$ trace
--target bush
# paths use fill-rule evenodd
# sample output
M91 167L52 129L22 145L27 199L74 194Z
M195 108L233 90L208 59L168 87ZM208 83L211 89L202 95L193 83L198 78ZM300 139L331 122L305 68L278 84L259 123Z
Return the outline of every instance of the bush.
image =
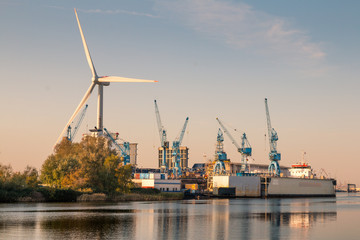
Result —
M161 192L160 190L153 188L133 188L129 191L131 191L131 193L144 194L151 194L149 195L156 194L160 194Z
M37 191L43 194L44 197L46 201L53 202L74 202L76 201L77 197L81 195L82 194L78 192L70 189L58 189L43 187L44 188L39 188Z
M24 197L30 196L32 194L33 190L33 189L28 188L20 189L21 190L14 189L10 189L0 188L0 202L17 202L19 198Z

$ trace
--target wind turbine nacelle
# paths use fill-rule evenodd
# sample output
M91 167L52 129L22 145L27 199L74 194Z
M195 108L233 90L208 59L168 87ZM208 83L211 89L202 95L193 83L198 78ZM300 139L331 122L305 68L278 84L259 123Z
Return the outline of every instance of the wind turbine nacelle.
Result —
M102 85L105 86L109 86L110 84L110 82L100 82L102 83L97 83Z

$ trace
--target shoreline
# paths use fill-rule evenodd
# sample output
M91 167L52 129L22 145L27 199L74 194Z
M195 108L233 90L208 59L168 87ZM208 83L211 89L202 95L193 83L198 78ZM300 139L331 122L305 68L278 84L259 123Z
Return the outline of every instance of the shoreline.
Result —
M181 192L167 193L155 191L136 191L129 193L116 193L112 194L98 193L87 193L79 192L72 190L56 189L42 188L37 189L26 189L25 191L13 190L8 190L0 189L0 203L26 203L61 202L116 202L139 201L152 201L175 200L184 200L184 193Z

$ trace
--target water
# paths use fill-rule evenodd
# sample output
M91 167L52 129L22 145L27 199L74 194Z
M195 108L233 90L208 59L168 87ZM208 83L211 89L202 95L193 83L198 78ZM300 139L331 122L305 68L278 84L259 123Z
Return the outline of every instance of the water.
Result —
M100 203L34 203L0 204L0 239L200 239L345 239L360 239L360 194L341 193L335 198L268 199L228 199L192 200L157 202Z

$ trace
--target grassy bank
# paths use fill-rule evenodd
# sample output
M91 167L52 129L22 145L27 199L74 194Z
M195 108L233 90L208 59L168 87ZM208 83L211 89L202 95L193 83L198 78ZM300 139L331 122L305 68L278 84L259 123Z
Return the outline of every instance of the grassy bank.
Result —
M173 200L180 200L184 198L184 194L180 192L168 193L161 192L156 189L149 189L135 188L130 190L130 193L117 193L108 195L99 193L88 194L84 194L78 197L76 201L82 202L107 201L119 202L124 201L150 201Z
M0 189L0 202L74 202L78 199L76 198L81 195L81 193L73 190L56 189L52 188L38 187L40 188L26 188L17 190L13 189L9 190L10 189Z
M135 193L131 193L129 194L125 194L119 195L113 198L112 201L152 201L171 200L181 200L184 198L184 194L182 193L169 193L149 194L143 194Z
M76 191L69 189L68 190L43 187L33 189L29 188L18 190L0 189L0 202L71 202L85 202L108 201L118 202L123 201L150 201L173 200L180 200L184 198L184 193L163 193L156 189L143 189L139 188L131 189L130 193L116 193L112 194L96 193L84 193Z

